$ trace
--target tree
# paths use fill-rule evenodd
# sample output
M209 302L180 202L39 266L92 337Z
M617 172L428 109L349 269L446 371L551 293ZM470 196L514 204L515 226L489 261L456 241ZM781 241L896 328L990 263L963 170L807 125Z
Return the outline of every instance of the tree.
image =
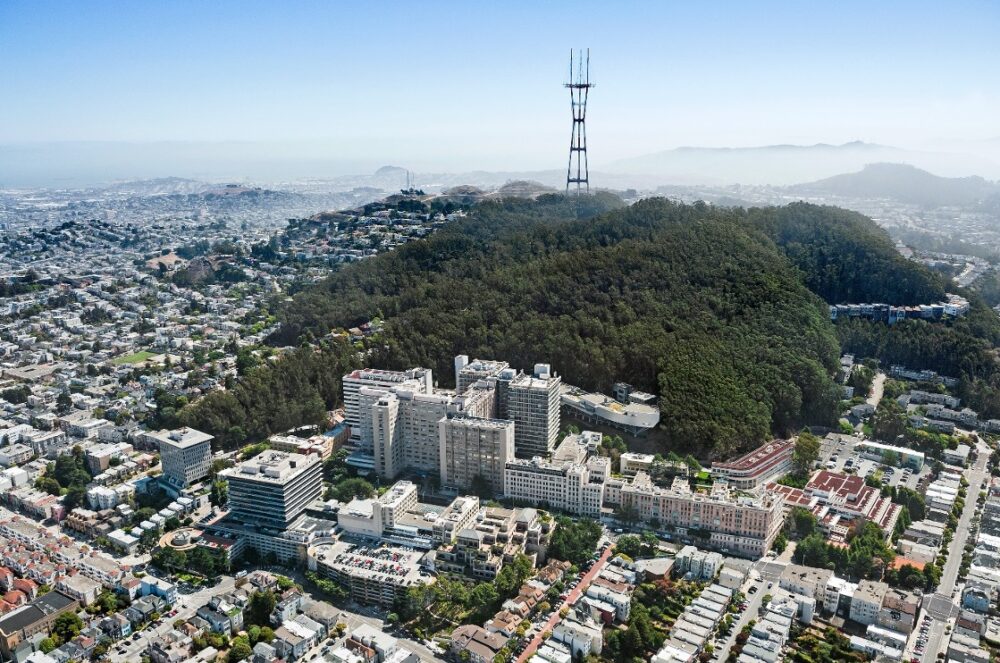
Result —
M67 413L72 409L73 405L70 395L67 391L61 391L57 397L56 402L56 408L58 413L62 415Z
M270 623L270 616L277 603L274 593L270 590L254 592L251 596L249 606L249 611L250 623L262 626L266 625Z
M227 659L229 663L233 663L251 658L253 654L253 651L246 639L241 637L238 637L234 639Z
M873 435L876 439L891 443L895 441L906 433L906 418L901 406L894 399L882 399L877 408L872 418L872 425Z
M47 654L57 648L57 645L51 637L46 637L39 642L39 648L41 652Z
M584 520L574 521L565 517L559 517L556 521L556 528L552 536L548 551L550 557L578 564L587 560L595 552L597 543L602 533L602 529L599 523L593 520Z
M211 490L209 498L212 505L220 508L225 506L228 502L228 482L224 480L214 480L211 485Z
M855 396L867 397L870 392L875 376L875 371L867 366L861 365L856 365L853 369L847 381L848 386L854 387Z
M796 538L804 538L809 536L817 530L818 524L816 517L811 511L803 507L796 506L790 510L788 520L790 526Z
M814 464L819 457L820 449L820 441L818 437L813 434L808 430L803 430L796 440L793 455L793 462L796 474L800 476L808 476L811 472Z
M373 485L364 479L359 477L353 477L344 480L335 486L333 491L335 499L341 502L347 502L354 498L368 498L374 496L376 491Z
M631 558L635 559L641 555L642 547L642 543L638 536L632 535L622 535L618 540L615 548L616 552L624 554Z
M83 623L79 616L74 612L69 612L58 616L53 622L51 631L53 640L59 644L67 642L78 635L83 627Z

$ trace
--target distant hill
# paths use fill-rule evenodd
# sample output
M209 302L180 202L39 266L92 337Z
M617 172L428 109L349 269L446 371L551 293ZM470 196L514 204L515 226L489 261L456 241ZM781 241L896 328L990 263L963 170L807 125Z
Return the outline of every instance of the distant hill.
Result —
M642 175L659 178L662 184L696 185L701 184L733 184L785 186L859 170L867 164L879 162L906 163L950 175L966 175L973 172L1000 177L1000 168L996 163L977 156L912 151L890 146L855 141L839 145L824 144L806 145L775 145L739 148L682 147L617 161L602 168L610 173Z
M514 180L506 183L498 189L497 194L501 197L535 198L539 195L546 193L555 193L556 189L531 180Z
M838 175L813 182L791 186L787 189L795 193L817 195L828 195L853 198L890 198L904 203L930 207L954 206L969 207L981 206L987 201L1000 195L1000 184L977 177L947 178L938 176L910 165L895 163L878 163L865 166L861 171Z

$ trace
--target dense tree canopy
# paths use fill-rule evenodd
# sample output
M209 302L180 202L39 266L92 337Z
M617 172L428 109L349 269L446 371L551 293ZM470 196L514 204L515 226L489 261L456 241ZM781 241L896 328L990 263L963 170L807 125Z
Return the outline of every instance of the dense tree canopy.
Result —
M584 215L561 196L548 196L535 203L510 200L480 205L465 220L446 227L428 239L341 271L319 286L304 291L284 310L283 342L303 334L317 338L338 327L350 327L377 316L387 321L383 340L371 353L372 364L388 367L429 366L447 383L455 353L504 359L517 367L549 362L571 383L605 391L622 378L660 395L663 427L672 446L707 457L743 449L775 432L788 433L805 423L832 424L838 398L830 376L836 367L837 347L823 304L802 285L800 273L764 233L776 230L765 210L744 211L650 200L613 211L614 200L595 198ZM825 208L805 207L782 224L800 223L801 217L830 215Z
M925 302L942 296L939 279L921 266L902 260L885 233L859 214L806 204L745 210L649 199L625 208L617 197L603 194L577 198L543 194L537 201L508 199L485 202L427 238L338 270L323 282L301 290L281 311L282 327L270 342L284 344L321 341L322 350L299 349L277 361L250 368L233 389L212 394L181 411L181 422L213 433L227 447L303 423L314 423L340 399L339 377L358 361L354 346L330 343L328 333L376 318L385 320L384 331L366 345L366 363L383 368L431 367L444 387L451 381L454 354L503 359L520 368L548 362L571 384L606 391L621 379L660 396L663 451L675 449L709 459L747 449L773 434L787 434L807 424L833 425L840 395L831 378L837 367L838 344L824 304L809 288L829 301Z
M877 358L885 365L900 364L911 368L928 369L959 379L958 395L972 408L987 418L1000 418L1000 364L997 360L996 348L1000 343L1000 318L981 301L973 297L969 316L948 322L932 322L921 320L908 320L891 326L858 319L838 323L836 327L844 351L860 356Z

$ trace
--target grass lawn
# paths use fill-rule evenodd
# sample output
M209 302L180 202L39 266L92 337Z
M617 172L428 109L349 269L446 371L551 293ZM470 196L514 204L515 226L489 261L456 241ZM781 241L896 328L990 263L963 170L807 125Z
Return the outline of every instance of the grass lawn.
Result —
M111 362L115 365L130 364L135 364L143 362L156 355L155 353L145 350L128 355L116 358Z

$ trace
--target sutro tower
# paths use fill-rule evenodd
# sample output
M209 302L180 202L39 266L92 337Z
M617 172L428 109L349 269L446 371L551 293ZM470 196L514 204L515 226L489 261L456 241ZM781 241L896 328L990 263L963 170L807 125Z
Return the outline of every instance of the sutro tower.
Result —
M595 86L589 81L589 47L584 58L583 51L578 52L574 68L574 55L571 49L569 80L564 86L570 89L573 120L566 184L566 190L569 194L571 185L575 183L578 195L584 186L589 194L589 181L585 123L587 102L589 89Z

